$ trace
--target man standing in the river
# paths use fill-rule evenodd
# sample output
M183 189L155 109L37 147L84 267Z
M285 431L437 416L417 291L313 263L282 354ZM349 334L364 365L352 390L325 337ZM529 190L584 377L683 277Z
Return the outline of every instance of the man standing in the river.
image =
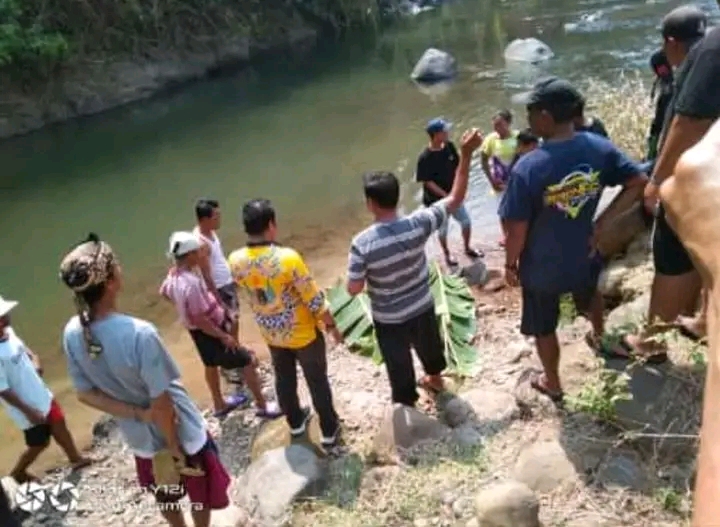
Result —
M221 242L217 234L221 224L221 216L219 202L216 200L203 198L198 200L195 207L197 224L193 231L203 244L202 257L200 267L206 286L225 307L231 321L230 333L237 337L239 322L239 302L236 286L232 278L228 264L226 260ZM247 401L247 397L242 391L243 380L241 370L235 369L222 369L226 379L237 387L237 393L233 395L231 404L237 406Z
M423 183L423 204L428 207L448 196L452 187L459 161L459 157L456 147L449 139L448 132L451 125L442 119L433 119L426 125L426 132L429 136L429 144L420 155L417 162L416 181ZM461 224L465 254L473 259L483 255L470 247L471 234L471 219L464 205L460 204L450 215ZM449 224L447 217L438 230L439 242L448 266L454 266L458 263L451 255L448 247L447 240Z
M404 217L398 215L400 187L397 177L393 173L383 171L367 173L363 177L364 192L368 209L375 219L375 223L354 237L349 252L347 292L351 295L358 295L367 286L376 336L386 367L391 387L393 402L413 407L418 399L411 348L415 349L426 374L419 384L428 391L438 392L443 389L442 372L446 367L443 342L438 328L433 299L430 289L425 245L429 237L445 223L448 217L461 207L467 191L470 163L473 153L482 144L482 136L476 128L463 134L457 172L446 195L429 206Z

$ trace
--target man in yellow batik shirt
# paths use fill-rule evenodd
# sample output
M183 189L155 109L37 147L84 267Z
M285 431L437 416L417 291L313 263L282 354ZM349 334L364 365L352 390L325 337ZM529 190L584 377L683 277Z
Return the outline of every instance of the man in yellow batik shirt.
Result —
M326 343L320 328L324 327L338 343L342 339L329 312L325 294L318 286L300 255L294 250L276 243L276 213L269 200L255 198L243 206L243 221L248 240L246 246L231 253L229 259L231 272L241 291L245 293L257 323L270 350L275 376L275 387L281 409L285 415L293 436L300 436L305 433L311 410L301 408L297 392L297 362L301 366L320 422L323 446L330 447L337 442L339 430L339 420L335 410L327 372Z

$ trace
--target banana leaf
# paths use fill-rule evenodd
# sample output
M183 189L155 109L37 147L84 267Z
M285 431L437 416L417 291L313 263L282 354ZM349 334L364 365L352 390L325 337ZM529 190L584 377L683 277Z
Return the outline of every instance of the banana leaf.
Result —
M474 300L467 285L461 277L444 274L437 263L431 263L429 267L429 278L431 290L434 298L436 315L449 371L460 376L471 376L476 373L478 364L477 351L472 343L476 330L476 324ZM347 293L344 283L339 283L327 291L328 302L336 324L350 350L363 356L370 357L379 366L383 361L380 353L372 321L369 298L364 292L356 296L352 296Z

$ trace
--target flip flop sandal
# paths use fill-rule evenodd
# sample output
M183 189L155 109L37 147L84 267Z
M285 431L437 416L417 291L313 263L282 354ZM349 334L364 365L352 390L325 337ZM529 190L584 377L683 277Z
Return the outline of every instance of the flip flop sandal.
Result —
M467 256L471 258L479 258L484 257L484 252L475 250L471 248L465 251L466 256Z
M560 406L564 404L564 391L553 391L548 389L541 381L543 374L543 372L534 369L530 369L524 373L518 383L521 384L525 379L529 383L530 387L539 393L548 397L555 405Z
M458 261L453 258L451 257L453 256L449 256L445 258L446 265L449 267L457 267L458 265Z
M256 411L256 417L264 419L274 419L279 417L283 415L282 411L275 404L271 403L266 403L265 408L258 408Z
M666 352L661 352L650 355L647 355L641 352L626 340L628 335L624 335L621 340L620 343L630 355L631 359L649 364L658 365L667 362L668 356Z
M588 347L595 352L595 354L609 360L631 360L632 356L627 352L626 347L618 343L616 347L610 345L602 339L596 340L591 331L585 334L585 341Z
M226 407L221 410L216 411L212 414L216 418L221 419L225 417L244 403L239 402L242 394L233 394L235 395L225 398Z
M245 405L250 400L247 394L240 392L227 396L225 400L227 404L236 408Z
M684 324L678 324L677 328L680 334L694 342L703 344L707 342L707 337L699 335Z

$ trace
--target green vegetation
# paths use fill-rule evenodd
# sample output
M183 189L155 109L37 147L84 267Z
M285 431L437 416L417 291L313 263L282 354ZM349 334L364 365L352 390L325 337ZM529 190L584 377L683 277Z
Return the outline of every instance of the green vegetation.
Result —
M222 37L248 36L260 42L270 42L297 27L301 15L338 29L367 21L377 12L376 0L318 0L294 5L280 0L0 0L0 67L6 72L29 74L47 74L76 58L103 58L115 55L124 55L144 57L170 50L200 50L208 47L209 43L222 41Z
M435 261L429 267L431 289L434 297L437 320L445 348L445 353L451 372L464 376L471 376L475 373L478 357L477 351L473 344L476 330L474 299L465 281L460 277L443 273ZM328 291L328 297L333 315L339 330L344 336L349 349L361 355L371 357L378 365L383 362L376 339L370 309L370 302L365 292L353 297L346 292L343 284L339 283Z

